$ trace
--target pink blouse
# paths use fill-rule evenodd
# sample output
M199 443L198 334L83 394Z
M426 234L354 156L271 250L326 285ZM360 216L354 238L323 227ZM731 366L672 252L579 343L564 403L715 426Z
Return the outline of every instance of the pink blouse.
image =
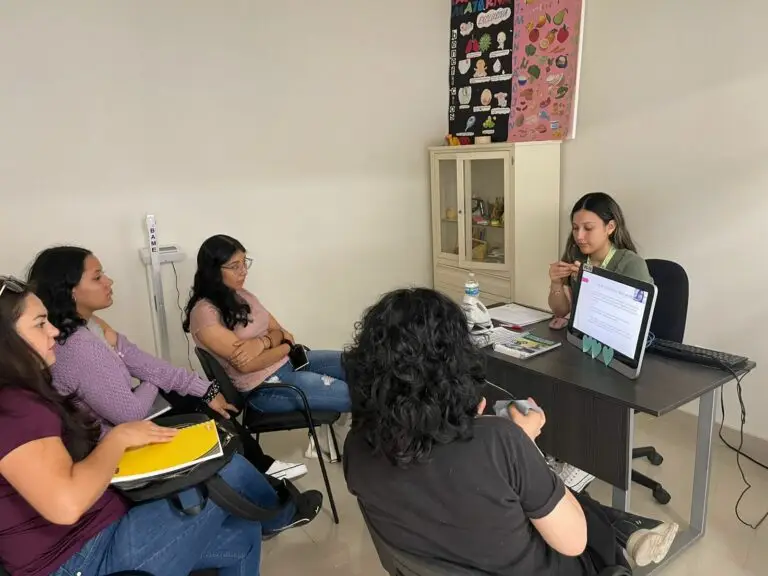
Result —
M213 304L206 300L197 302L190 314L190 332L196 345L214 355L224 368L237 388L242 392L249 392L255 388L273 374L288 361L287 356L274 364L262 370L249 373L241 373L229 364L227 359L221 358L201 344L197 336L200 330L213 325L223 325L219 311ZM233 331L239 339L246 340L265 336L268 332L270 315L266 309L254 295L243 288L237 292L249 305L251 310L247 326L237 325Z

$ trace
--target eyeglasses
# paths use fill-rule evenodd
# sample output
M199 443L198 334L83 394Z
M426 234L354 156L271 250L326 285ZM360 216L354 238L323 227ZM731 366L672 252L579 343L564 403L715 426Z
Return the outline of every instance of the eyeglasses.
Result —
M26 284L23 282L11 276L0 276L0 297L7 290L11 292L19 294L24 292L26 289Z
M239 272L237 271L243 271L251 268L253 261L251 258L246 258L240 262L234 262L230 264L222 266L223 269Z

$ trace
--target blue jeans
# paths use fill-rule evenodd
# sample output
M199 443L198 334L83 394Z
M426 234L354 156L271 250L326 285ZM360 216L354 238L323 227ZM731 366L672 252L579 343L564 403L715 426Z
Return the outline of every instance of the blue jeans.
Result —
M116 572L130 570L145 571L156 576L187 576L193 570L219 568L219 576L258 576L260 563L262 527L266 533L287 526L296 512L292 504L285 507L278 517L262 524L232 516L209 500L199 515L189 516L177 510L165 499L134 507L121 519L99 533L52 576L73 576L79 574L90 576L103 576ZM251 501L267 507L276 507L279 499L269 482L245 459L237 455L219 473L228 484ZM179 496L186 506L190 498L198 498L196 490L189 490Z
M305 393L310 408L314 410L338 411L343 413L351 411L351 403L348 386L345 380L345 374L341 364L341 353L337 351L307 351L309 363L302 371L294 371L290 363L286 363L269 377L277 377L281 383L294 385ZM257 388L248 395L248 401L253 408L265 413L274 413L294 411L303 407L301 400L293 391L284 389L269 389L261 390Z

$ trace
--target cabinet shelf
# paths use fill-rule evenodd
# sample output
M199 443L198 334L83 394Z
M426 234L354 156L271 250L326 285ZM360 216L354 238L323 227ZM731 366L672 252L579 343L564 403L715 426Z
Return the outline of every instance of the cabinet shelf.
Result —
M482 224L472 222L472 227L491 228L503 230L505 226L504 225ZM458 223L458 219L452 220L447 218L443 218L441 222L450 223Z

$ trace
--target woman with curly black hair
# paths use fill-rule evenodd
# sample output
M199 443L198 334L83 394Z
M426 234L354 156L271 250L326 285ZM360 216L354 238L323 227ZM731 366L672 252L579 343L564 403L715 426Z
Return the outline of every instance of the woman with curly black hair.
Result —
M352 401L352 427L345 444L344 470L349 490L357 496L368 520L388 544L415 555L482 570L492 575L592 575L607 567L626 564L624 554L638 566L660 561L667 554L678 528L673 524L663 524L603 507L587 496L571 493L549 467L534 442L546 421L543 410L522 414L512 407L502 409L498 416L477 417L486 403L480 394L486 380L482 352L472 344L466 320L459 306L440 293L427 289L406 289L389 293L363 315L353 345L342 355Z

